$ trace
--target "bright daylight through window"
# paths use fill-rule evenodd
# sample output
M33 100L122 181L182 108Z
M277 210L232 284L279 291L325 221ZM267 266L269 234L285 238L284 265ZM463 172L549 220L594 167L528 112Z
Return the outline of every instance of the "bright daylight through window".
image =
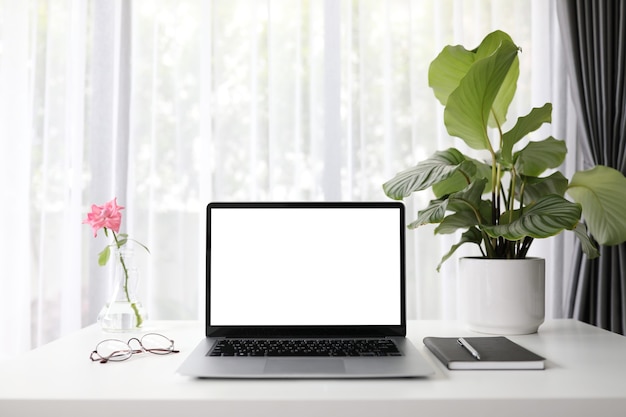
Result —
M488 32L504 28L523 49L519 87L512 111L552 101L552 43L556 33L550 1L361 0L212 0L48 1L0 2L0 131L4 132L0 153L1 186L12 198L7 235L12 237L1 245L0 334L12 334L10 345L0 347L0 357L29 349L94 322L106 296L107 271L94 261L106 242L100 235L96 240L81 222L93 202L100 204L115 197L126 209L122 229L150 248L150 255L136 250L136 262L140 272L139 291L151 319L194 319L204 317L204 205L213 200L386 200L381 184L406 167L455 142L443 129L441 109L428 86L428 65L446 44L477 45ZM449 244L425 229L407 233L407 318L454 317L454 262L437 273L436 264ZM407 200L407 214L415 215L415 200ZM432 197L420 194L421 206Z

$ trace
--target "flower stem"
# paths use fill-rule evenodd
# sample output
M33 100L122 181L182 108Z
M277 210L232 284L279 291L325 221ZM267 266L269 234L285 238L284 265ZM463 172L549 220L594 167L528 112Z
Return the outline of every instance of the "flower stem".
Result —
M136 318L136 327L140 327L143 322L141 315L135 303L131 301L128 289L129 274L124 258L122 254L121 247L122 246L118 240L116 233L112 229L113 236L116 246L118 250L119 258L124 274L124 292L127 300L130 304L135 314Z

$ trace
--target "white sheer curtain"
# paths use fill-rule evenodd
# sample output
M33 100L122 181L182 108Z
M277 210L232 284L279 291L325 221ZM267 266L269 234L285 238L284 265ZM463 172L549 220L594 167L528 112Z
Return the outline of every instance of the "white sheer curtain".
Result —
M443 146L455 144L442 127L442 110L427 85L427 66L446 43L476 46L490 30L505 29L523 49L518 94L510 121L548 100L555 102L555 122L548 134L565 138L564 73L558 60L558 37L551 1L375 0L135 0L131 1L35 0L16 2L0 0L0 181L6 197L1 209L6 225L0 253L0 357L12 355L94 322L106 295L106 270L97 266L96 254L108 243L103 235L94 240L89 227L80 224L92 203L102 204L116 196L125 208L122 229L151 248L151 255L137 254L142 275L140 293L152 319L192 319L204 317L204 205L211 200L385 200L380 184ZM455 260L448 261L439 274L434 270L441 255L455 239L433 238L431 228L409 233L408 300L410 318L455 318ZM568 253L559 239L543 242L542 255L556 248L564 253L552 263L550 316L562 316L562 263ZM407 202L410 217L429 196L420 195Z

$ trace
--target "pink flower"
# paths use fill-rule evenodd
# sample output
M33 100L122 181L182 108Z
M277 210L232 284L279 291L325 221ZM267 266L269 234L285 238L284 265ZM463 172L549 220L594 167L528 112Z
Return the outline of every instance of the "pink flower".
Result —
M122 215L120 211L125 208L122 206L118 206L115 197L114 199L106 203L102 206L92 205L92 212L87 214L87 219L83 220L83 224L89 224L93 228L94 234L96 238L98 230L104 227L118 233L120 228Z

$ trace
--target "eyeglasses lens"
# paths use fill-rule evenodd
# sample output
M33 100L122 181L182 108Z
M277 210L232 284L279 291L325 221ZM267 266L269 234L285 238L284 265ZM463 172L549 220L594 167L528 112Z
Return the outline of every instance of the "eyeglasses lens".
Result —
M129 346L125 343L121 341L117 340L106 340L97 345L96 350L97 354L102 358L112 361L122 361L128 359L132 355L132 351Z
M167 354L173 352L173 342L165 336L159 334L151 333L152 334L147 334L142 337L141 343L145 350L155 354Z

